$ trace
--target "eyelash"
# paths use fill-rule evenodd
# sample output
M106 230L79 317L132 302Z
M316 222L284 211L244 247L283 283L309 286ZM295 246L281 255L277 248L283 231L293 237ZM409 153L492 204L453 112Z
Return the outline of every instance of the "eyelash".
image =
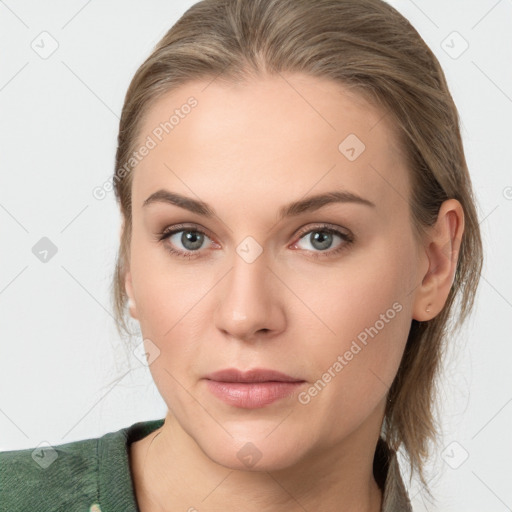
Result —
M315 259L335 256L348 248L354 241L354 237L350 234L342 232L327 225L323 224L303 232L299 233L297 242L301 240L304 236L315 232L319 232L333 234L339 236L344 242L335 249L326 251L306 251L311 253L310 256ZM176 233L187 232L198 233L210 238L203 230L195 226L176 225L171 228L167 228L157 235L157 240L162 243ZM199 257L199 251L187 251L189 252L180 251L167 244L163 244L166 250L173 255L190 260Z

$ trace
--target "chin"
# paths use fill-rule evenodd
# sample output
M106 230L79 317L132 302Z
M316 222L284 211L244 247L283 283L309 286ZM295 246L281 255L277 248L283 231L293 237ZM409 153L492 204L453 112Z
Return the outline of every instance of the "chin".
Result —
M246 434L242 436L235 436L224 442L213 443L211 438L207 440L207 446L202 445L201 441L197 441L204 452L212 461L229 469L243 471L274 471L286 469L298 463L305 453L304 444L292 439L288 432L286 436L267 438L268 434L251 436Z

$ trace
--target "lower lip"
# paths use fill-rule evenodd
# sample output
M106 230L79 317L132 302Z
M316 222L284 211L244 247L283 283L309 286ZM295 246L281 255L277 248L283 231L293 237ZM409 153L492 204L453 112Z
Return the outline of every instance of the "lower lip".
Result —
M210 391L220 399L229 404L240 408L251 409L260 408L270 404L276 401L292 395L304 382L279 382L275 381L269 382L251 383L229 382L220 382L206 379Z

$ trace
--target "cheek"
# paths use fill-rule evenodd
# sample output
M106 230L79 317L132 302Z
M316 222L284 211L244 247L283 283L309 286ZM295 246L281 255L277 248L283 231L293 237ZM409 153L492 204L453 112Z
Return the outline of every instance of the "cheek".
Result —
M204 327L207 316L204 310L205 302L201 301L211 287L206 283L196 282L193 276L189 276L184 272L179 273L149 265L144 259L138 276L137 303L140 328L144 339L149 339L158 349L153 349L158 355L149 366L153 380L168 408L180 417L192 417L198 424L204 420L186 390L201 372L201 354L205 347ZM204 429L212 427L205 424Z
M132 246L131 261L131 270L133 287L137 305L137 312L142 331L145 337L153 338L162 340L168 337L175 337L185 324L189 330L189 337L193 335L193 328L199 323L193 320L200 309L199 302L211 289L214 283L212 272L203 272L202 278L198 278L198 273L196 268L182 264L177 264L165 250L163 245L155 242L149 242L142 237L134 235Z
M357 259L357 265L352 266L348 263L336 273L330 272L328 277L303 282L300 290L309 306L315 311L329 330L317 322L319 335L306 342L304 357L310 362L315 384L303 401L317 401L317 407L333 406L332 411L325 410L326 415L332 414L334 419L340 410L351 411L350 418L362 419L386 394L397 372L411 325L412 287L414 267L410 249L405 242L398 251L393 244L382 244L376 249Z
M158 357L151 363L149 368L157 386L165 400L173 400L175 404L167 403L169 407L179 407L179 402L187 399L181 386L188 389L190 381L202 372L201 362L204 357L204 352L211 338L204 333L212 331L212 325L205 320L211 317L210 305L218 276L207 267L200 272L196 266L175 263L163 248L148 247L144 249L141 243L138 250L133 250L131 263L133 287L136 298L138 319L143 337L155 344L159 352Z
M406 240L401 245L381 239L375 241L372 246L355 252L332 267L317 268L314 273L310 271L295 272L299 278L290 275L289 279L295 281L294 290L298 296L302 298L317 318L317 323L321 327L320 319L328 329L322 329L326 341L334 347L339 346L339 340L346 340L355 337L361 332L378 322L379 330L383 330L380 316L384 315L386 330L390 331L387 326L394 322L386 322L395 318L397 309L407 309L412 299L412 292L415 272L414 265L414 254Z

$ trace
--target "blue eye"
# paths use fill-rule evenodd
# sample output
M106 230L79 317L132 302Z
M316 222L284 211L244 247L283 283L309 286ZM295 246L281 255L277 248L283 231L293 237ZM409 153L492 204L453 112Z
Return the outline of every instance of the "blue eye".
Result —
M299 240L295 245L299 248L311 252L314 257L330 256L338 253L353 242L353 237L347 233L344 233L328 226L320 226L303 234ZM304 240L310 247L304 247L299 244ZM334 248L332 248L334 244L336 244Z
M301 239L306 239L310 244L313 248L322 251L331 248L333 241L336 236L333 233L325 231L313 231Z
M196 251L201 248L204 242L206 235L203 233L197 231L187 230L187 231L184 230L173 233L168 239L175 245L179 242L186 250L191 251Z
M164 244L166 249L172 254L178 256L183 257L188 259L198 257L201 249L206 239L211 241L207 235L202 231L196 228L185 228L182 226L176 226L172 229L168 228L158 235L158 239L161 243L168 239L169 243ZM183 249L180 249L180 244Z
M349 246L354 240L351 234L345 233L326 225L322 225L303 233L293 246L303 250L314 258L334 256ZM195 227L179 226L173 226L158 234L158 239L160 242L169 241L164 244L167 251L173 255L189 259L200 257L206 241L210 246L214 243L203 231ZM301 240L305 240L309 247L301 246Z

